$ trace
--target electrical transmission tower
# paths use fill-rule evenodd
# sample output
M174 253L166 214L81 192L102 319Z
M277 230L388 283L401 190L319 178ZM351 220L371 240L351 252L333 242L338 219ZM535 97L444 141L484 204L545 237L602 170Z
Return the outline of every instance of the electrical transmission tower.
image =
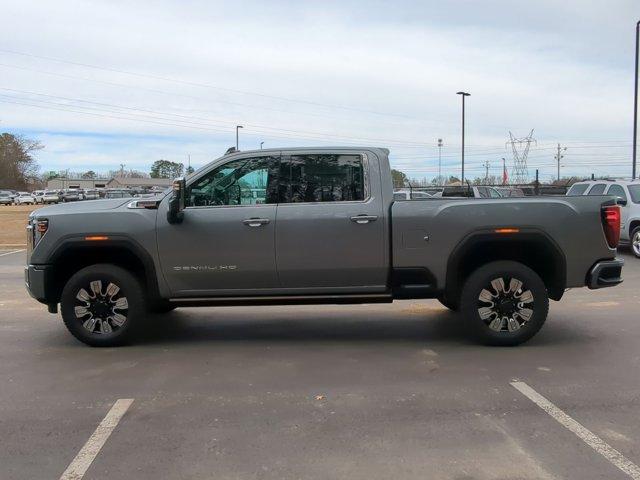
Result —
M510 141L507 142L507 145L511 145L513 154L513 159L514 163L512 173L512 179L515 184L523 184L528 182L528 176L527 159L531 144L532 143L536 144L537 143L533 136L534 129L533 128L527 137L517 138L509 131Z

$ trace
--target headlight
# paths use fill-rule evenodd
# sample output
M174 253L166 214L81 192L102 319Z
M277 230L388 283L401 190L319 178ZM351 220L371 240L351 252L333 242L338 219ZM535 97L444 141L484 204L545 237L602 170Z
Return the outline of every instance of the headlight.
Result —
M37 218L33 220L33 246L35 247L43 237L46 233L48 229L49 223L48 219Z

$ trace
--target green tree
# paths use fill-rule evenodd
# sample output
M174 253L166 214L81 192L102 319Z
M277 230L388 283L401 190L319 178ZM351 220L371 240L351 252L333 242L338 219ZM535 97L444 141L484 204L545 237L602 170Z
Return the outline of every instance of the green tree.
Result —
M161 159L154 162L151 168L150 174L151 178L175 178L183 175L184 167L183 163L174 162L166 160Z
M391 170L392 180L394 187L402 187L406 186L408 182L408 178L406 174L398 170L392 169Z
M188 166L186 169L185 174L187 175L192 174L195 170L192 166Z

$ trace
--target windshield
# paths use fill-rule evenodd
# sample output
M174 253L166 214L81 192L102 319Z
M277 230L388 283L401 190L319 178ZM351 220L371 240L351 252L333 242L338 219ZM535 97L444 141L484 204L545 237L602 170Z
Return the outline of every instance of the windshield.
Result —
M628 189L631 197L632 202L636 204L640 203L640 184L637 184L633 185L628 185Z

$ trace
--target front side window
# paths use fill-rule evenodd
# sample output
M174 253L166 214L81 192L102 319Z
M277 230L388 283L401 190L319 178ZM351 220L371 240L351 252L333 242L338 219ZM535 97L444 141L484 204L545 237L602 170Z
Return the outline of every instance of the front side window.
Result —
M209 172L187 187L185 198L185 206L200 206L249 205L277 203L277 175L279 158L271 156L248 158L233 160L222 165Z
M318 154L304 154L283 157L280 172L280 201L284 203L317 202L355 201L361 201L365 199L365 185L363 161L362 155Z
M589 196L601 195L603 194L606 187L606 184L595 184L587 194Z

